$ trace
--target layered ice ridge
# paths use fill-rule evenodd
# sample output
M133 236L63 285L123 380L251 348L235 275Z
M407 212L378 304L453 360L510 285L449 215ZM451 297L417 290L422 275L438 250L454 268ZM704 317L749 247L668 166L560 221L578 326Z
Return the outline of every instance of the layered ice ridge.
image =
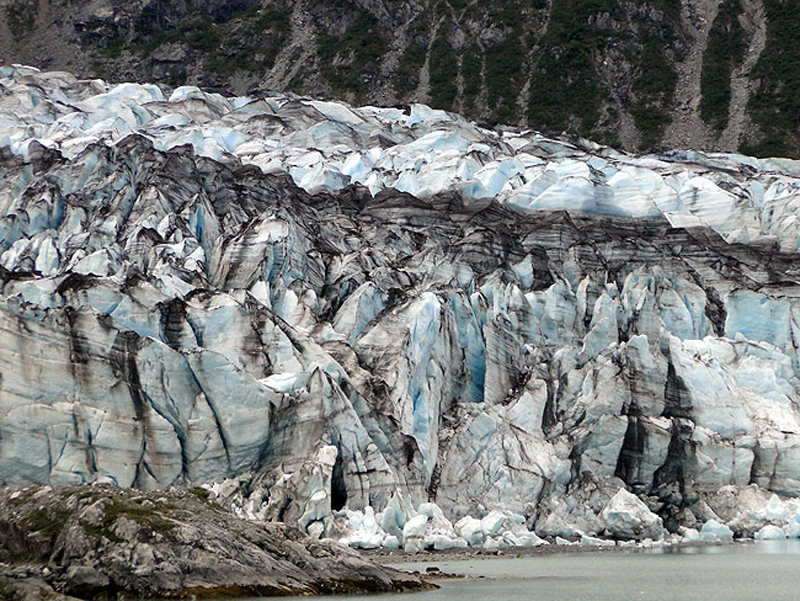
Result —
M26 158L31 144L37 142L73 158L94 141L113 144L134 132L149 138L160 151L188 144L200 156L258 166L265 173L288 172L297 185L310 192L341 190L351 184L362 184L374 194L389 187L421 198L455 190L466 199L493 198L522 212L565 210L635 218L664 216L674 227L709 226L731 243L769 242L790 253L800 248L800 225L795 217L800 203L800 162L782 159L757 159L740 155L683 151L636 157L583 141L570 142L545 137L533 131L485 129L454 114L417 104L406 108L351 107L344 104L279 94L256 98L244 97L228 98L185 85L169 93L154 85L129 84L111 85L98 80L80 81L65 73L42 73L30 67L0 66L0 145Z

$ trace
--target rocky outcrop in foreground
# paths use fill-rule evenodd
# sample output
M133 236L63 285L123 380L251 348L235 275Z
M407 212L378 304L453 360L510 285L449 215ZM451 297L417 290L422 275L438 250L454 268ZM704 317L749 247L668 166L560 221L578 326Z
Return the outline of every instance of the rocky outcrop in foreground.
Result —
M240 520L209 500L209 492L199 489L148 494L103 485L54 488L47 486L0 492L0 599L101 599L131 597L215 597L296 595L351 592L380 592L422 589L429 585L412 576L373 564L344 547L329 541L311 540L296 529L280 523L263 524Z

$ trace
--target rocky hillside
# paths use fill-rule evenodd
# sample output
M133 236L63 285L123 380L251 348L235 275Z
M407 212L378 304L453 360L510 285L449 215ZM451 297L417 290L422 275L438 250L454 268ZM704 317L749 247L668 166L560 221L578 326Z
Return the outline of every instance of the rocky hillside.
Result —
M492 2L460 0L77 0L0 0L0 59L116 80L161 82L173 86L189 82L230 94L270 89L386 106L417 101L457 111L481 122L523 125L550 132L568 132L628 149L677 148L736 151L765 156L800 156L800 52L797 45L800 7L793 1L767 0L511 0Z

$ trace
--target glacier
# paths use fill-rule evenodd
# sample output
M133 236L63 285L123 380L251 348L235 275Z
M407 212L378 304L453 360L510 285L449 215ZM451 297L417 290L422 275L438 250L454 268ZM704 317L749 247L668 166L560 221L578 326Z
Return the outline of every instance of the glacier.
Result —
M106 482L145 489L205 484L244 517L292 522L308 533L365 548L439 549L466 546L534 546L568 538L588 544L616 539L727 540L732 536L800 536L800 261L800 162L681 150L636 157L579 139L557 139L511 128L486 129L453 114L418 105L402 108L357 107L282 94L230 99L194 88L108 83L16 65L0 68L0 483L7 486Z

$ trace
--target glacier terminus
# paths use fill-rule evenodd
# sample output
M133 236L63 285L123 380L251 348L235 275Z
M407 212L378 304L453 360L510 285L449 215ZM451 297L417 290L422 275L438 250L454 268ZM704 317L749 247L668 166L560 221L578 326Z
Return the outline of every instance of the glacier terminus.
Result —
M6 485L104 483L149 490L202 484L247 519L290 522L309 534L364 548L435 549L542 545L546 539L600 546L611 540L660 541L800 537L800 162L678 150L636 157L591 143L507 128L486 129L453 114L419 105L400 108L355 107L283 94L228 98L194 88L108 83L14 65L0 67L0 483Z

